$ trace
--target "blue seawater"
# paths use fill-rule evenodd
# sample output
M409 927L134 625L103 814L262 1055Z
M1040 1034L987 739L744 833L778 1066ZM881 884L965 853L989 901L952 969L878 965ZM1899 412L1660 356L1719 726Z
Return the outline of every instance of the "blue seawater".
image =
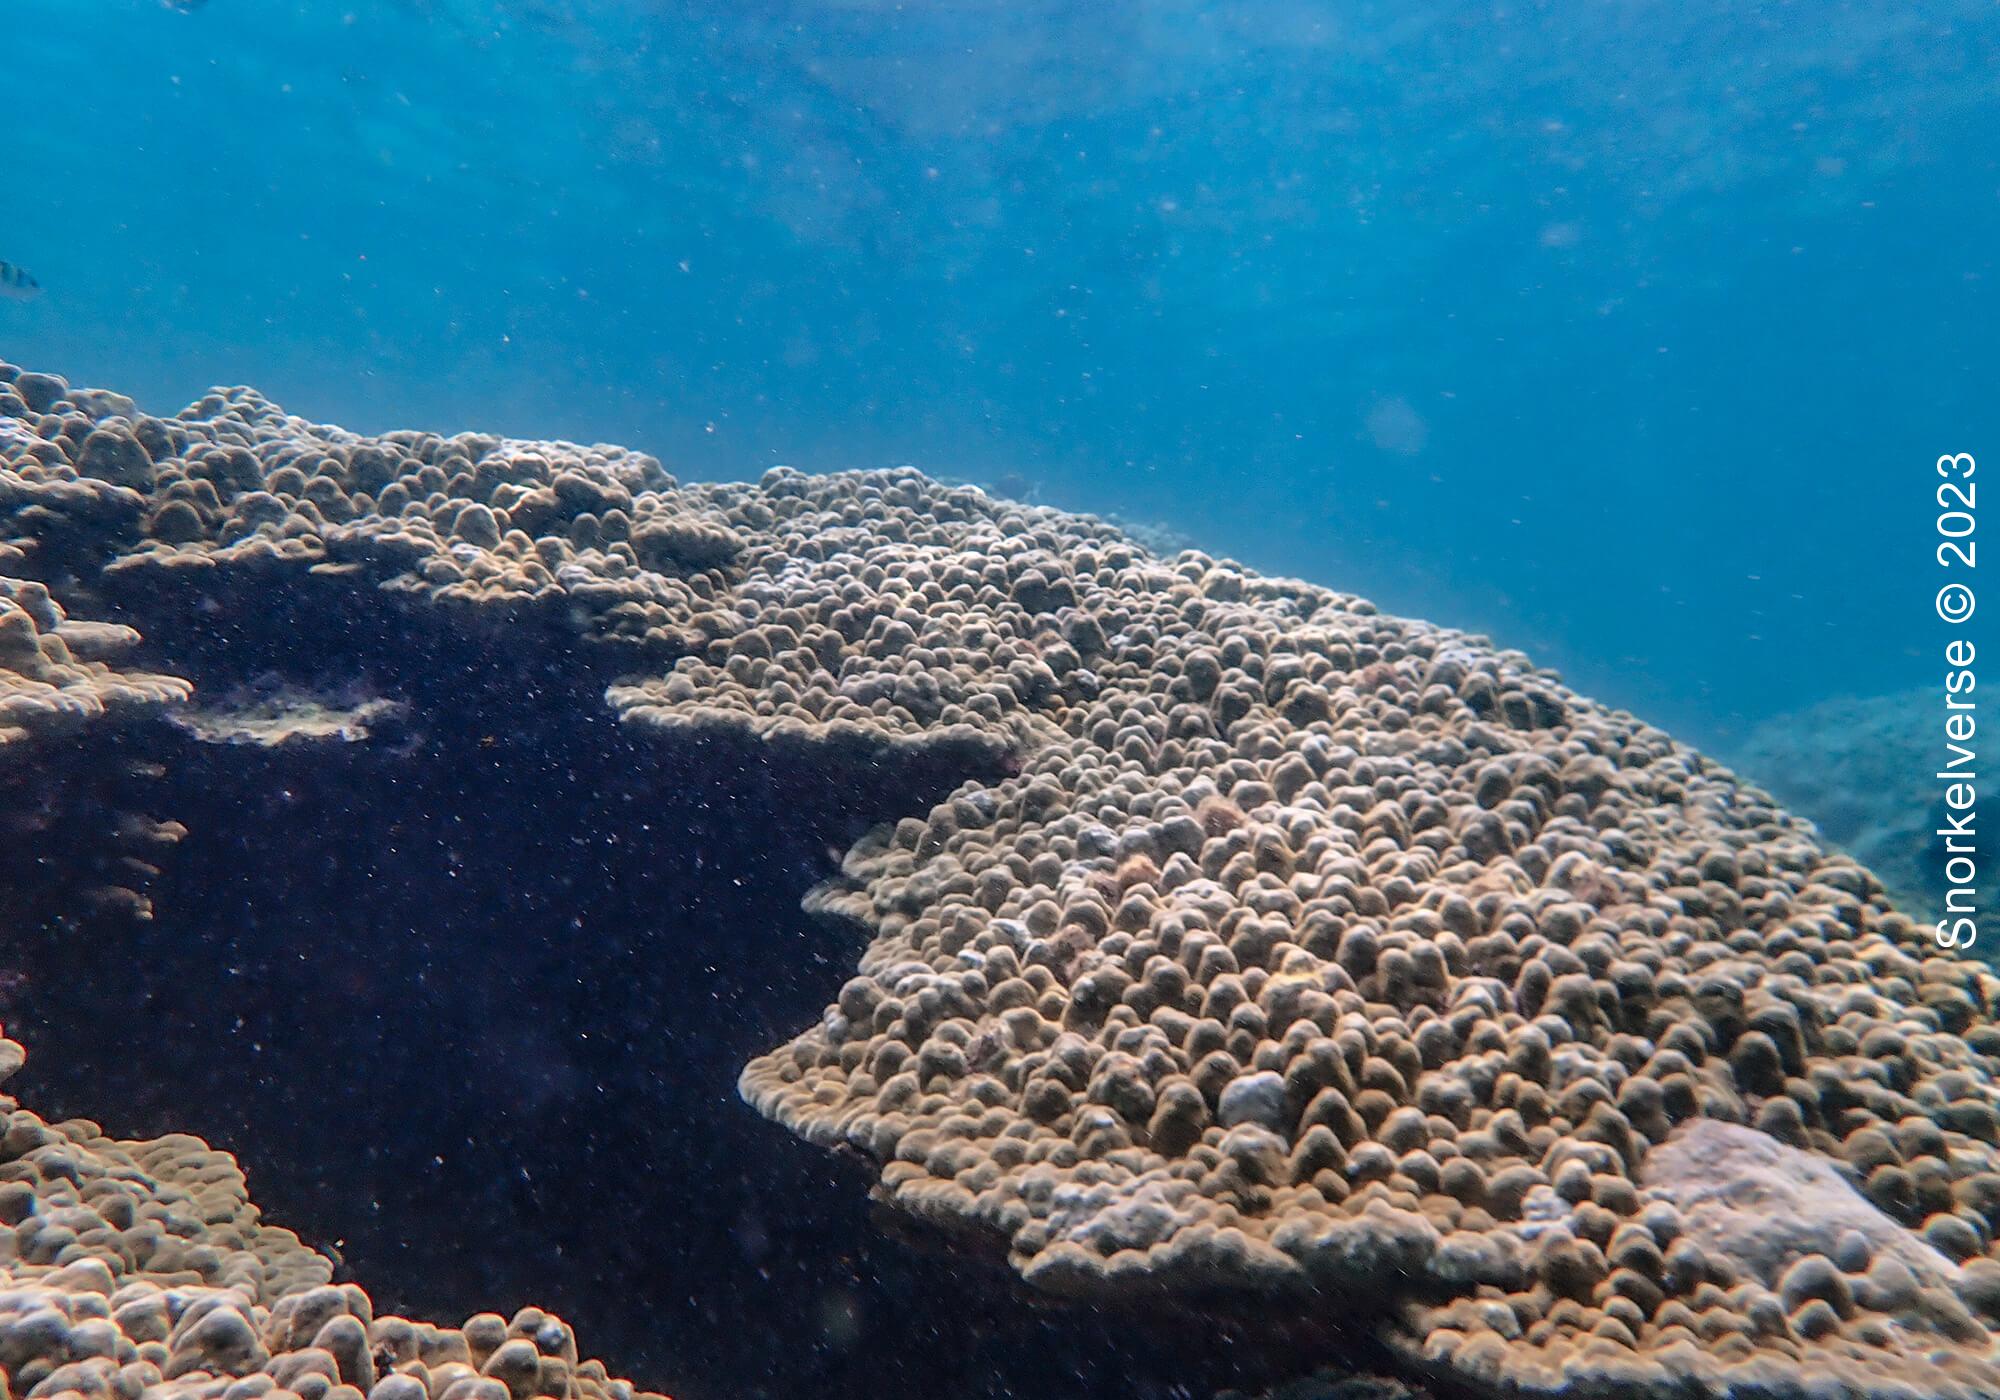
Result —
M691 4L609 0L216 0L187 12L147 0L15 0L0 111L13 179L0 250L47 286L35 303L0 302L0 343L14 360L120 388L169 411L213 382L254 384L299 413L366 431L416 425L630 442L697 478L906 463L1168 528L1260 568L1336 583L1395 609L1492 632L1596 694L1701 740L1822 698L1933 681L1930 462L2000 437L1994 248L2000 247L2000 13L1988 4L1316 4L1279 0L1088 7L1060 2Z

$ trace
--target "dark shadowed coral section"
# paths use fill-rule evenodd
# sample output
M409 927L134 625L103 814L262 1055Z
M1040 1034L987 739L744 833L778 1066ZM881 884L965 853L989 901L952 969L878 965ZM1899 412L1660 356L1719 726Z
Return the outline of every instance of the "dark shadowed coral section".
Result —
M855 973L816 1022L742 1071L743 1097L803 1137L868 1161L891 1210L968 1251L990 1243L1046 1293L1195 1314L1361 1322L1436 1381L1494 1395L1972 1397L2000 1392L2000 1145L1994 1078L1996 980L1980 965L1939 955L1868 874L1733 774L1478 637L1380 614L1363 600L1186 552L1162 561L1097 520L1005 504L904 471L817 478L777 470L755 485L687 486L623 449L410 434L368 439L287 416L248 390L220 391L171 420L144 417L123 400L0 372L0 517L14 521L17 574L44 583L77 615L132 622L204 688L269 672L302 686L365 656L368 620L420 617L596 681L625 728L665 746L727 740L836 776L888 762L956 776L857 842L808 904L866 942ZM229 633L249 598L346 621L341 645L307 627L294 650ZM170 683L92 672L86 686L156 686L139 703L176 706ZM24 732L67 712L52 700L14 710ZM525 1349L501 1370L533 1392ZM265 1366L241 1349L211 1371Z
M595 1349L685 1397L1010 1395L1057 1387L1084 1400L1283 1373L1282 1355L1223 1320L1195 1329L1141 1312L1039 1308L1009 1285L1005 1263L908 1248L868 1219L858 1165L774 1137L734 1092L742 1061L815 1013L854 956L846 929L803 919L798 898L871 823L937 802L968 776L1003 777L1009 758L990 743L776 745L737 725L670 732L619 722L602 697L645 648L594 639L565 606L460 606L353 569L301 567L248 549L219 566L114 567L128 537L61 529L23 510L14 563L33 555L65 596L144 629L125 657L194 681L193 701L112 711L87 725L45 723L1 765L0 884L0 1014L29 1045L32 1102L70 1114L102 1111L129 1135L195 1130L240 1154L265 1207L338 1252L382 1312L438 1318L531 1299L579 1323ZM442 440L428 439L405 459L413 476Z

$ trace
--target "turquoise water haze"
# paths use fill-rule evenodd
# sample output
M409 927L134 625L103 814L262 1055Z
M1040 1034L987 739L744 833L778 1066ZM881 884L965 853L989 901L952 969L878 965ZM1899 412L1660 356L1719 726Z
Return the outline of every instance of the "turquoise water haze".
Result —
M1823 698L1932 683L1929 465L1938 453L1995 441L2000 15L1989 5L1467 4L688 4L213 0L188 13L147 0L18 0L1 113L17 178L0 249L45 284L34 302L0 301L0 343L13 360L124 389L168 412L211 383L253 383L298 412L363 430L416 426L629 442L695 478L903 463L1172 529L1213 552L1358 591L1387 607L1493 632L1597 694L1697 739L1727 741L1756 719Z

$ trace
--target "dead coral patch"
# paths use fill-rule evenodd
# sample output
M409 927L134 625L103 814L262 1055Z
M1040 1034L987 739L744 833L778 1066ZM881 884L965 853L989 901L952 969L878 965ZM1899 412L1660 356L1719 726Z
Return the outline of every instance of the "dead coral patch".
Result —
M319 693L277 684L229 696L214 703L177 710L169 716L170 721L203 742L270 747L290 743L335 742L356 743L368 740L375 729L407 718L408 707L396 701L380 698L359 699Z

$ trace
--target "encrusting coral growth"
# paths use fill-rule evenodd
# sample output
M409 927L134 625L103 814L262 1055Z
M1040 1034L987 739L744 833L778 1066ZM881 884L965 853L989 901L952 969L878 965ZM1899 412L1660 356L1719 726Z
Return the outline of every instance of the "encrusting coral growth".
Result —
M54 721L95 718L116 707L153 705L187 699L188 683L173 677L118 670L103 659L138 642L138 634L129 627L70 619L42 583L0 576L0 745L26 736L33 721L46 728Z
M625 450L410 433L370 439L287 416L248 390L219 391L170 420L52 379L0 369L0 519L16 521L17 572L62 566L117 598L133 587L246 570L308 590L316 579L563 628L624 668L608 703L663 738L721 727L851 763L897 747L956 756L981 773L947 800L861 842L813 904L866 936L858 970L818 1023L744 1070L743 1096L797 1133L876 1161L886 1202L945 1231L999 1237L1028 1281L1051 1292L1364 1316L1416 1369L1499 1395L1972 1397L2000 1393L2000 1125L1994 1081L2000 982L1979 964L1938 954L1867 873L1727 771L1480 638L1379 614L1363 600L1189 553L1158 560L1098 520L1003 503L904 471L687 487ZM182 1334L228 1331L202 1373L244 1375L304 1337L308 1298L316 1337L365 1299L230 1274L249 1243L216 1244L215 1275L160 1286L225 1290ZM493 1326L467 1327L468 1359L423 1351L433 1400L508 1353ZM272 1383L350 1383L366 1316ZM69 1299L76 1327L139 1263L83 1284L17 1274L13 1288ZM501 1379L522 1400L555 1353L518 1346Z
M414 1400L530 1400L534 1395L584 1400L634 1400L638 1393L593 1361L579 1361L571 1329L540 1309L523 1309L510 1320L484 1313L453 1329L376 1314L364 1290L331 1284L332 1266L290 1232L262 1224L233 1158L186 1134L139 1142L113 1141L83 1119L50 1125L0 1095L0 1348L6 1394L64 1400ZM0 1075L24 1062L20 1045L0 1040Z

